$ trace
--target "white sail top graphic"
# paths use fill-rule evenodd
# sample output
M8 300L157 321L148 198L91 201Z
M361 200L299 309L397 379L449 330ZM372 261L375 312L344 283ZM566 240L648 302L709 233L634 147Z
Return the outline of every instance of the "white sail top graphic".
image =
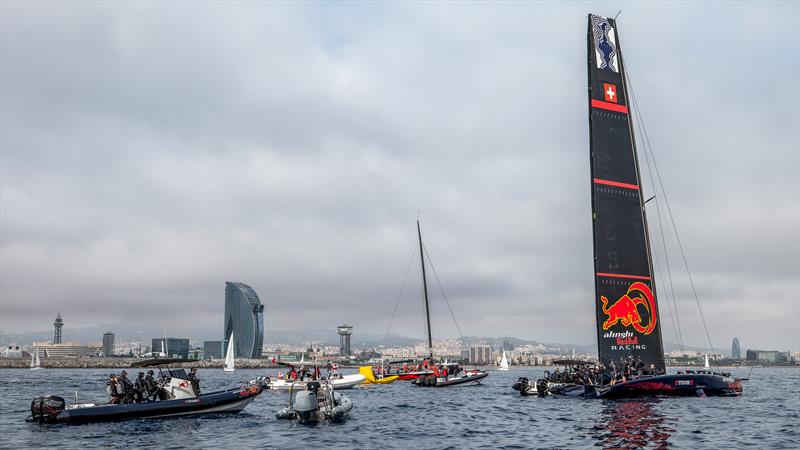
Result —
M234 347L233 332L231 332L225 359L224 368L224 372L232 372L235 370L234 363Z
M35 348L34 353L31 357L30 370L38 370L42 369L39 356L38 349L39 348Z
M704 368L708 369L710 368L708 356L706 353L704 356Z
M509 370L509 364L507 359L505 350L504 349L502 356L499 368L498 370Z

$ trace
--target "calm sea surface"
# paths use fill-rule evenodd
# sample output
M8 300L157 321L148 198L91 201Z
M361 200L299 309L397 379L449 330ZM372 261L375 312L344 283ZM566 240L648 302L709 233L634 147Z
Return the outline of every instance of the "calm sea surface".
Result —
M509 387L519 376L538 377L542 370L514 369L507 372L492 372L482 385L439 389L418 388L405 381L344 391L356 404L345 423L308 426L274 419L276 410L286 405L288 394L266 391L240 414L166 419L142 419L123 422L79 425L43 425L24 423L32 397L52 393L71 399L78 388L80 401L104 401L104 382L111 370L47 369L39 371L0 369L0 447L5 448L260 448L305 448L382 449L405 448L431 449L576 448L598 447L627 448L800 448L800 369L756 368L745 385L745 394L738 398L688 398L627 401L604 401L555 398L521 397ZM256 370L239 370L229 375L220 370L200 370L202 386L206 391L238 384L265 372ZM748 370L734 370L735 375L746 376Z

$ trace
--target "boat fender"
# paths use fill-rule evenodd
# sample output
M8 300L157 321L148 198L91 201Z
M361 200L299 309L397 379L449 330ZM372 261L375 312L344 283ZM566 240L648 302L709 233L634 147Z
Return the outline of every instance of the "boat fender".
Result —
M31 404L31 415L32 421L43 423L54 423L57 421L57 417L65 408L65 402L62 397L50 395L52 396L42 396L34 398Z

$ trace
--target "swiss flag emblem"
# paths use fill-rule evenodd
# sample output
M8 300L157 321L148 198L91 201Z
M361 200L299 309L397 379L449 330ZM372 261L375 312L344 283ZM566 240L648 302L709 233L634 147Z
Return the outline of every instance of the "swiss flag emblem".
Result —
M605 101L609 102L618 103L617 93L616 86L608 83L604 83L603 86L605 98Z

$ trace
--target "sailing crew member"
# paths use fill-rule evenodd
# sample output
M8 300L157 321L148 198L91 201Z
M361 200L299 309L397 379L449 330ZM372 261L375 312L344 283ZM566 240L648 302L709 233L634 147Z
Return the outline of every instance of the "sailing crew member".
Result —
M140 371L134 384L135 401L138 403L143 403L145 396L142 394L145 394L147 390L146 382L144 376L145 375L143 371Z
M144 379L147 393L146 397L147 401L155 401L157 395L159 390L158 383L154 378L154 374L153 370L148 370L147 374Z
M118 390L117 385L116 375L112 373L109 375L109 379L106 384L106 388L107 392L110 397L110 402L108 403L115 404L119 404L121 400Z
M331 370L333 375L337 375L338 371L338 366L335 362L331 364Z
M197 368L193 367L190 371L189 376L188 374L188 379L190 382L195 395L199 397L200 395L199 379L197 377Z
M127 371L123 370L118 378L118 383L122 388L120 393L123 397L123 403L131 403L133 400L133 383L129 380L127 376Z

